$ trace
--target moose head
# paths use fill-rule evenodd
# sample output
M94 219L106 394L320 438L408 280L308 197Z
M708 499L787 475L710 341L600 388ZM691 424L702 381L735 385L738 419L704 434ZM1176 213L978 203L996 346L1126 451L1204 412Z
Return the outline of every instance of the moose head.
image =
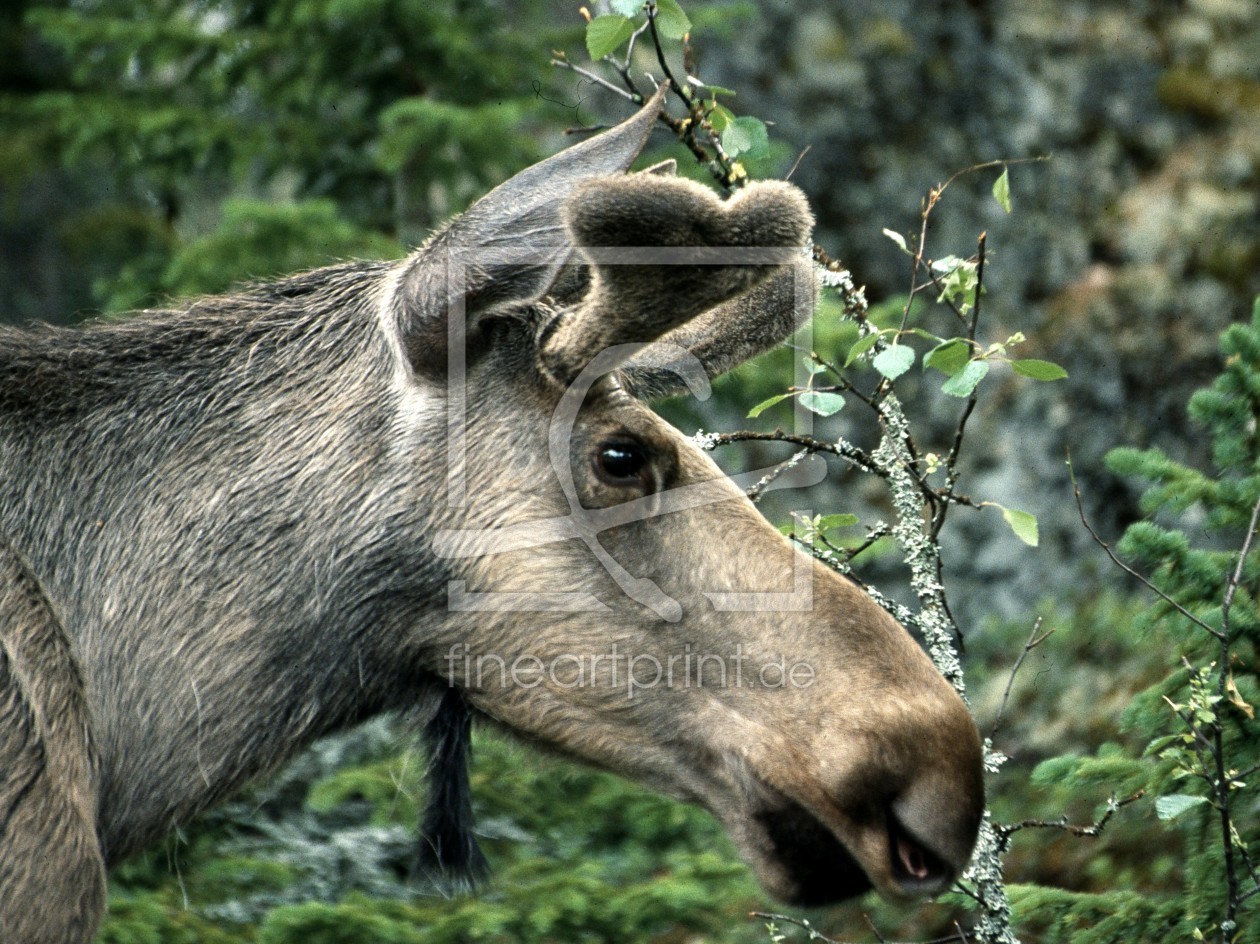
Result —
M628 175L662 107L660 94L624 124L522 172L486 196L402 262L339 265L242 292L74 331L0 331L0 731L0 928L6 941L39 941L49 925L29 915L64 914L62 940L88 941L103 910L103 870L267 771L317 737L382 712L425 708L434 766L424 859L438 870L476 869L463 767L470 716L713 811L772 894L803 905L836 901L871 889L901 900L939 892L967 865L983 808L980 740L965 705L903 628L855 584L822 566L779 534L701 449L650 410L647 400L691 390L782 340L809 316L815 292L805 251L813 224L804 196L786 183L753 183L726 200L663 169Z
M707 387L707 381L784 338L812 308L814 289L804 255L813 222L802 195L786 184L754 183L724 203L702 186L657 173L624 176L657 112L654 103L625 125L529 170L490 195L414 257L391 310L402 337L426 337L418 371L447 383L463 384L462 424L454 440L468 498L439 515L434 542L456 577L443 628L427 637L448 678L478 711L520 734L710 808L720 817L770 890L789 900L818 904L874 887L894 897L937 891L955 877L969 858L980 811L979 746L961 702L902 628L853 584L811 561L774 530L702 451L648 409L641 399ZM450 321L451 300L463 301L463 319ZM459 359L450 362L452 325Z

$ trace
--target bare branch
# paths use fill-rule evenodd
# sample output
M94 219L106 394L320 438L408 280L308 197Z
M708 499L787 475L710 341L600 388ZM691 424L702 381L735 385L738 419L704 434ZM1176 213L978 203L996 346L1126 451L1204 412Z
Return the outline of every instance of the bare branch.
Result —
M1250 550L1260 516L1260 500L1257 501L1252 510L1248 527L1236 566L1227 584L1222 606L1222 634L1226 643L1230 637L1229 616L1235 594L1242 580L1245 562Z
M811 450L805 447L788 459L780 463L776 467L747 489L746 494L750 501L757 503L770 485L785 473L794 468L805 458L811 454Z
M1012 824L998 824L993 827L1003 840L1022 829L1039 828L1060 830L1079 837L1098 838L1113 816L1122 808L1142 798L1145 794L1145 790L1140 790L1121 801L1113 795L1108 801L1106 810L1094 823L1085 825L1069 824L1066 817L1055 821L1027 820Z
M1190 612L1140 573L1123 562L1114 552L1109 544L1104 542L1088 521L1083 506L1081 491L1074 472L1069 451L1067 463L1077 506L1079 519L1097 545L1102 548L1112 562L1121 569L1135 579L1188 620L1220 641L1226 640L1224 634Z
M842 944L842 943L823 934L815 929L807 919L803 919L784 914L755 911L750 913L749 917L775 922L781 922L800 927L808 933L808 940L812 942L816 941L825 944Z
M619 87L600 76L571 62L566 58L557 57L550 60L552 66L569 70L581 76L585 79L615 94L638 104L643 104L643 96L634 91L629 91Z
M714 447L748 441L766 441L787 443L803 447L812 453L828 453L843 458L858 467L871 472L876 471L873 461L859 448L843 441L832 443L819 440L803 435L787 433L780 429L770 433L743 431L708 436L708 443Z
M784 914L755 911L750 913L749 917L774 922L781 922L799 927L807 933L807 941L825 944L844 944L842 942L827 936L820 932L807 920ZM918 944L966 944L968 939L956 922L957 933L924 941ZM897 944L883 937L867 915L863 915L880 944Z
M958 477L957 465L967 424L978 402L977 394L973 389L958 421L950 451L944 463L946 470L946 483L942 493L942 503L937 510L932 524L931 538L936 541L944 525L950 503L954 495ZM981 233L978 242L977 278L972 315L968 327L967 342L974 346L978 328L986 253L986 233Z
M806 146L797 157L792 166L783 178L786 181L790 180L800 165L803 160L812 148L812 144Z
M1051 629L1043 634L1039 634L1043 619L1039 616L1035 621L1030 635L1010 672L998 711L989 734L990 740L996 735L1004 716L1016 677L1029 653L1053 634L1055 630Z

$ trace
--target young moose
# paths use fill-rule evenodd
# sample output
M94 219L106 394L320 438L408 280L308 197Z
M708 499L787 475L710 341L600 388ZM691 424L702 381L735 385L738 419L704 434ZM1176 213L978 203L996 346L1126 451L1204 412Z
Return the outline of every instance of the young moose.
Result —
M896 899L936 893L967 864L983 809L979 738L963 704L904 630L855 586L790 546L702 452L642 403L693 388L781 341L813 304L812 281L799 278L812 221L802 194L784 183L753 184L727 201L666 173L626 174L660 112L660 95L624 124L535 166L497 188L403 262L342 264L245 291L77 330L0 330L0 939L8 944L89 942L105 911L105 871L292 756L315 739L386 711L419 711L427 721L433 769L422 859L437 872L477 871L464 768L470 715L713 811L770 892L789 902L819 905L874 889ZM779 665L804 669L775 685Z

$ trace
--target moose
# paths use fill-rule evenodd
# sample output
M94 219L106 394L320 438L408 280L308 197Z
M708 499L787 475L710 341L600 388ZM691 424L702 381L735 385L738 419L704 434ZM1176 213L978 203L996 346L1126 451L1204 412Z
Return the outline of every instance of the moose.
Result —
M964 704L905 629L856 584L822 565L774 529L704 451L649 409L650 400L689 391L782 341L811 313L816 294L807 253L814 220L802 193L782 181L755 182L727 199L662 167L629 173L663 108L659 93L628 120L511 177L400 262L346 262L223 295L76 328L0 328L0 939L9 944L90 942L104 917L106 870L280 765L316 739L388 712L419 717L431 759L420 859L438 874L473 877L485 866L473 834L466 765L472 719L709 809L720 821L769 893L787 902L818 906L873 890L901 901L940 892L967 866L984 808L980 738ZM766 669L792 666L788 681Z

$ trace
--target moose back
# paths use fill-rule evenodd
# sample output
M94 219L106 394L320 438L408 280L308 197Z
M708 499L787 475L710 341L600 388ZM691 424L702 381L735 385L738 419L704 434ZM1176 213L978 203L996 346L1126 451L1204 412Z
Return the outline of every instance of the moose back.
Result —
M808 906L875 890L897 899L936 893L967 865L983 808L979 737L964 705L901 626L851 582L825 569L779 535L702 451L649 410L644 401L692 389L779 342L807 317L815 296L805 253L813 222L802 194L782 182L752 184L728 200L664 172L627 174L661 111L659 95L623 124L526 170L493 191L400 263L350 263L81 329L0 329L0 939L9 944L89 942L104 915L106 870L286 760L316 738L384 712L409 711L428 718L430 804L423 829L422 865L449 878L479 871L464 766L472 716L712 810L771 894Z

